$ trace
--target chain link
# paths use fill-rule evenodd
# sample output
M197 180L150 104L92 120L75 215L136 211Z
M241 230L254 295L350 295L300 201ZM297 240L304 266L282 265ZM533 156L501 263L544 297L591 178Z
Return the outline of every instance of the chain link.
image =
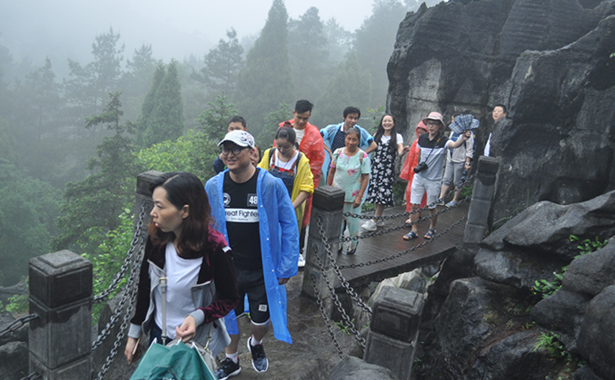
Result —
M120 343L123 338L134 308L134 302L136 298L138 287L138 281L134 281L138 278L140 272L145 243L145 237L142 237L139 252L133 264L130 276L127 283L124 294L117 307L116 311L110 320L106 327L107 331L105 335L108 335L110 330L116 323L120 313L121 313L127 300L129 301L124 317L113 346L102 367L96 378L98 380L102 380L108 370L113 359L117 354ZM108 326L112 323L111 327Z
M124 293L118 304L114 313L97 339L92 345L92 350L98 347L110 333L113 328L119 319L119 318L128 300L128 305L121 325L112 348L96 378L98 380L103 379L110 366L113 359L117 354L120 343L125 334L129 319L132 314L137 293L138 285L137 279L140 272L146 239L146 236L138 234L138 250L134 252L138 252L131 261L132 265L130 276L127 281ZM141 229L143 224L145 209L149 208L149 202L144 202L137 227Z
M16 331L26 324L27 323L32 320L38 318L38 314L29 314L14 321L1 331L0 332L0 337Z
M310 274L310 278L316 298L317 305L318 305L328 330L330 336L337 351L340 358L343 358L344 355L338 342L337 341L331 322L324 307L323 301L317 288L316 277L314 273ZM322 273L322 268L320 268L320 269Z
M351 287L347 280L344 278L342 273L336 262L336 259L331 250L331 246L325 238L325 234L323 222L321 216L319 216L317 222L321 236L328 257L332 265L333 270L339 279L347 294L349 294L354 301L365 311L371 315L373 310L367 305L364 302L358 295Z
M382 258L376 260L353 264L339 266L339 269L355 268L368 266L384 262L398 258L430 243L448 232L467 219L467 215L464 215L463 217L452 224L442 232L437 234L431 239L425 241L407 250L399 252L395 254L388 257Z
M430 214L419 219L416 222L406 223L387 229L374 232L364 233L363 234L351 237L340 237L340 242L345 242L356 241L377 236L380 236L406 228L411 226L415 223L422 222L438 216L458 207L462 204L471 200L469 196L457 202L454 206L447 207L439 211L432 215L430 212ZM417 212L423 210L424 208L415 211ZM414 213L414 211L408 214L409 215Z
M361 336L359 331L355 327L354 323L348 315L345 310L335 291L333 284L332 285L325 273L324 268L319 256L315 254L317 265L320 269L321 275L329 290L331 297L341 316L345 326L347 326L351 333L352 333L363 349L365 349L366 345L365 339ZM325 247L327 244L325 242Z
M378 216L378 220L387 220L396 219L402 217L408 217L408 216L422 211L423 210L427 209L431 206L433 206L433 203L409 212L397 213L399 214L383 215L379 217ZM356 218L359 219L373 219L375 215L361 215L349 212L345 212L347 213L343 213L343 216ZM460 188L460 190L472 183L471 180L475 178L477 174L474 174L467 179ZM453 189L446 193L442 199L445 199L457 190Z
M115 275L113 280L108 289L95 296L92 303L101 303L114 291L115 291L124 277L126 271L130 265L133 257L135 249L140 239L146 214L149 208L149 202L143 202L142 204L138 222L134 230L133 237L130 247L120 271Z

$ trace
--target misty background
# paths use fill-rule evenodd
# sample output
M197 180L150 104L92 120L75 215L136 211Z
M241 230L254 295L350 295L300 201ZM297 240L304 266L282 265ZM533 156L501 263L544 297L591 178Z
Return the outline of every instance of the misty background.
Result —
M349 105L358 106L363 112L360 124L370 130L384 110L388 85L386 67L394 45L397 29L407 12L417 10L421 3L414 0L360 0L351 5L323 0L304 2L296 0L257 2L241 1L218 3L183 0L167 4L137 0L128 1L86 2L77 0L45 1L27 0L0 4L0 261L0 286L13 285L26 275L29 258L65 248L84 255L94 262L98 286L102 286L122 261L132 238L132 219L136 174L150 169L191 171L205 181L213 175L212 163L218 153L217 142L225 135L227 118L238 113L246 118L250 130L263 150L270 147L279 122L289 119L296 99L308 99L315 104L310 122L320 128L342 121L342 110ZM426 1L428 7L440 1Z

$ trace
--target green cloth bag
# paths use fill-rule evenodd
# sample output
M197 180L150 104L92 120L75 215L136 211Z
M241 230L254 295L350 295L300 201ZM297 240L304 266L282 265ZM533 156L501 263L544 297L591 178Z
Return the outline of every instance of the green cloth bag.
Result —
M218 380L212 371L207 365L197 350L181 342L170 347L165 346L154 342L150 346L142 358L136 370L129 380Z

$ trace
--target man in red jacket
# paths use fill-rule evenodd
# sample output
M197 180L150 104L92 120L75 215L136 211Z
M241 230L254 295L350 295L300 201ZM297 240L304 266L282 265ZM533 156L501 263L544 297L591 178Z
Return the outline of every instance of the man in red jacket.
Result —
M321 176L321 170L325 157L324 144L323 139L318 128L308 122L313 106L313 104L307 100L298 100L295 105L293 112L293 119L289 120L295 131L298 148L309 160L314 182L314 189L317 189ZM300 240L301 252L303 252L306 228L309 222L311 214L312 198L312 194L306 199L304 217L301 226L301 233ZM299 267L305 266L305 257L303 253L299 257ZM281 122L279 126L283 126L285 122ZM275 146L275 140L273 145Z

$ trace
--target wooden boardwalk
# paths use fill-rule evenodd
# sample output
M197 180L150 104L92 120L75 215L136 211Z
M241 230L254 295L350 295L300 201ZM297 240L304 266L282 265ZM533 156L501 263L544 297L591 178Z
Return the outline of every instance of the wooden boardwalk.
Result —
M410 227L405 227L393 232L379 236L375 236L360 240L356 254L350 256L343 254L337 255L337 263L342 269L342 274L353 288L364 286L374 281L380 281L386 278L394 277L401 273L407 272L421 266L439 261L447 257L454 251L455 247L462 243L466 221L462 221L445 234L410 252L389 260L353 268L342 268L348 265L373 262L388 258L427 241L423 236L429 227L429 220L418 223L419 238L408 241L402 239L402 235L410 231ZM467 202L455 208L447 211L438 216L436 228L436 234L444 231L468 213L469 203ZM406 217L401 217L385 221L385 227L379 227L378 231L385 230L405 224ZM396 206L385 210L384 215L400 214L404 212L404 206ZM438 211L445 210L445 206L438 206ZM427 211L423 211L423 216L427 215Z

